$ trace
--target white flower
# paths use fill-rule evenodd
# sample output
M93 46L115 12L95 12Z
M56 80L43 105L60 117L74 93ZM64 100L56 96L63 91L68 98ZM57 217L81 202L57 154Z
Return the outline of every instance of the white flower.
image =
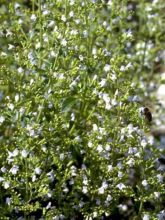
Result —
M61 44L61 45L65 47L67 45L67 41L64 39L62 39Z
M106 84L106 79L104 78L102 78L100 83L98 84L102 87L104 87Z
M87 38L88 36L88 31L86 30L84 30L83 33L84 38Z
M6 200L6 204L9 205L11 204L11 198L7 197Z
M85 58L81 55L79 55L80 62L81 61L85 60L83 59Z
M108 183L105 181L103 181L102 185L98 190L99 195L100 194L104 194L104 192L108 187Z
M106 199L106 201L110 202L112 200L112 196L110 195L108 195Z
M163 177L160 173L159 175L158 173L157 178L159 182L163 182Z
M115 106L117 105L117 101L114 99L112 99L111 102L112 105Z
M108 170L109 172L113 170L113 166L112 165L108 165Z
M4 116L0 116L0 123L3 123L5 121L5 117Z
M110 65L108 64L107 63L104 67L104 71L106 72L110 71Z
M82 192L85 194L88 192L87 186L83 186Z
M9 156L8 157L8 158L15 157L19 154L19 150L17 148L12 152L8 151Z
M74 12L72 11L70 11L69 14L70 17L74 17Z
M31 16L31 20L34 21L36 21L37 18L35 14L32 14Z
M62 21L66 22L67 19L66 19L65 15L62 15L61 18Z
M15 97L15 101L18 102L19 100L19 94L16 94Z
M42 169L38 167L36 168L35 169L35 173L39 175L41 174L42 170Z
M103 150L103 149L102 145L98 145L97 150L100 154Z
M125 71L125 66L122 65L120 68L120 71L123 71L121 72Z
M49 22L48 27L53 27L53 26L55 23L53 20Z
M41 48L41 43L39 42L38 41L35 45L36 50L37 49Z
M12 50L14 47L14 45L8 44L8 50Z
M32 178L32 182L35 182L37 178L36 179L36 175L33 175Z
M11 102L10 104L9 102L8 107L12 112L14 108L14 106Z
M118 177L120 178L123 177L123 174L120 170L118 173Z
M135 163L135 162L133 158L131 158L125 163L128 164L131 168Z
M98 126L95 124L93 124L93 131L98 131Z
M121 190L127 187L122 183L119 183L119 185L118 183L116 187L120 189Z
M121 204L118 206L120 210L124 211L124 212L128 210L128 209L127 205L123 204Z
M88 147L91 148L93 146L92 142L89 141L88 143Z
M22 157L26 158L28 154L28 153L25 149L21 151L21 153Z
M163 210L157 215L159 220L165 220L165 210Z
M142 184L145 188L148 184L147 180L143 180L142 183Z
M2 177L0 177L0 182L3 182L4 180L4 178Z
M141 219L144 220L149 220L150 218L151 217L147 214L144 214L143 218Z
M51 13L50 12L49 10L44 10L43 13L43 15L47 15Z
M10 183L8 182L4 182L3 185L5 189L8 189L10 185Z
M141 142L141 145L144 149L147 145L147 142L144 138Z
M70 0L70 5L74 5L75 1L76 0Z
M51 202L49 202L46 207L46 209L52 208L51 207Z
M111 74L111 77L110 77L112 81L115 81L117 79L116 74Z
M105 189L102 187L101 186L98 190L99 195L100 194L104 194Z
M160 197L160 192L154 192L155 197L158 198Z
M5 173L7 169L5 167L1 167L1 171L4 173Z
M16 175L19 169L20 168L16 165L14 165L10 170L9 172L13 174L14 175Z

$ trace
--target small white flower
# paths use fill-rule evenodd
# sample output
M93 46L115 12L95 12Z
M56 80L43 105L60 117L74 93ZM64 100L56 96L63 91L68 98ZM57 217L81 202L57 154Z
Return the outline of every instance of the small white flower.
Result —
M115 81L117 79L116 74L111 74L111 77L110 77L112 81Z
M88 143L88 147L91 148L93 146L92 142L89 141Z
M69 15L70 17L74 17L74 12L72 11L70 11Z
M67 19L66 19L65 15L62 15L61 18L62 21L65 22L66 22Z
M158 198L160 197L160 192L154 192L155 197Z
M80 62L81 61L85 60L83 59L85 58L81 55L79 55Z
M53 27L53 26L55 23L53 20L49 22L48 27Z
M36 168L35 169L35 173L39 175L41 174L42 170L42 169L38 167Z
M112 196L110 195L108 195L106 199L106 201L110 202L112 200Z
M31 20L34 21L36 21L37 18L35 14L32 14L31 16Z
M118 173L118 177L120 178L123 177L123 174L120 170Z
M8 44L8 50L12 50L14 47L14 45Z
M116 187L121 190L127 187L122 183L119 183L119 185L118 183Z
M131 158L125 163L128 164L131 168L135 163L135 162L133 158Z
M43 13L43 15L47 15L51 13L50 12L49 10L44 10Z
M19 94L16 94L15 97L15 101L18 102L19 100Z
M163 177L160 173L159 175L158 173L157 178L159 182L163 182Z
M5 121L5 117L4 116L0 116L0 123L3 123Z
M116 100L114 99L112 99L111 102L112 105L115 106L118 104Z
M88 36L88 31L86 30L84 30L83 33L84 38L87 38Z
M82 192L85 194L88 192L87 186L83 186Z
M118 206L120 210L124 212L128 210L128 209L127 205L123 204L121 204Z
M3 185L5 189L8 189L10 185L10 183L8 182L4 182Z
M17 148L12 152L8 151L9 156L8 157L8 158L15 157L19 154L19 150Z
M104 67L104 71L106 72L110 71L110 65L108 64L107 63Z
M104 87L106 84L106 79L104 78L102 78L100 83L98 84L102 87Z
M6 200L6 204L9 205L11 204L11 198L7 197Z
M0 182L3 182L4 180L4 178L2 177L0 177Z
M64 39L62 39L61 44L61 45L65 47L67 45L67 41Z
M165 220L165 210L161 210L163 211L159 211L161 212L157 215L159 220Z
M1 171L4 173L8 170L4 167L1 167Z
M25 149L21 151L21 153L22 157L26 158L28 154L27 149L26 151Z
M39 42L38 41L35 45L36 50L37 49L41 48L41 43Z
M148 184L147 180L143 180L142 183L142 184L145 188Z
M95 124L93 124L93 131L98 131L98 126Z
M70 0L70 5L74 5L75 1L76 0Z
M97 150L100 154L103 150L103 149L102 145L98 145Z
M149 220L150 218L151 217L147 214L144 214L143 218L141 219L144 220Z
M46 209L52 208L51 207L51 202L49 202L46 207Z
M100 194L104 194L105 189L102 187L101 186L98 190L99 195Z
M121 72L125 71L125 66L122 65L120 68L120 71L123 71Z
M9 102L8 107L12 112L14 108L14 104L10 103Z
M14 165L10 170L9 172L13 174L14 175L16 175L19 169L20 168L16 165Z
M144 138L141 142L141 145L144 149L147 145L147 142Z
M113 169L113 166L112 165L108 165L108 170L110 173Z
M32 182L35 182L37 178L36 179L36 175L33 175L32 178Z

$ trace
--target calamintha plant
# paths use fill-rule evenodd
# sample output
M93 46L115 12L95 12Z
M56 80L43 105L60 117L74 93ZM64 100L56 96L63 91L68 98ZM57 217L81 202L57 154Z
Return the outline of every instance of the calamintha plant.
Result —
M2 2L0 10L1 16L1 55L0 62L1 66L0 91L0 166L1 208L0 216L12 219L158 219L158 215L163 209L163 197L164 191L163 172L158 166L157 159L160 153L154 145L153 137L146 135L150 129L142 113L143 107L142 101L144 93L137 78L140 67L145 80L144 58L135 53L137 40L135 35L134 25L139 21L131 17L134 12L130 9L130 5L138 4L125 1L84 1L64 0L34 1L14 1L10 3Z

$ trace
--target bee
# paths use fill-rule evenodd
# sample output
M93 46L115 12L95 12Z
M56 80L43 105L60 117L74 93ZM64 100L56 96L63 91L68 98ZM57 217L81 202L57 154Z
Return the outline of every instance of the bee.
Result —
M143 111L145 118L149 123L152 121L152 115L149 108L147 107L145 107Z

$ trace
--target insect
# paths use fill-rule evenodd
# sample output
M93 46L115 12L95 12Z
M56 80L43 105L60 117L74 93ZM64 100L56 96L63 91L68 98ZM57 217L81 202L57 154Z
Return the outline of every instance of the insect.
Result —
M152 115L149 108L147 107L145 107L143 111L144 113L145 119L149 122L153 121L152 120Z

